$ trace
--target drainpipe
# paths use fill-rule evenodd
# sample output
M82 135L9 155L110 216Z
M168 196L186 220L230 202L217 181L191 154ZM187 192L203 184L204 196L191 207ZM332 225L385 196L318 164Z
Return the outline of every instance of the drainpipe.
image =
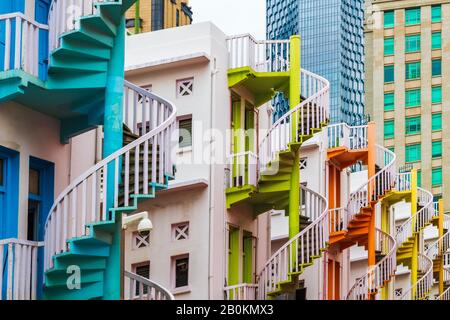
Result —
M137 0L135 4L135 17L134 21L135 29L135 34L141 33L140 32L140 0Z
M209 240L208 249L209 255L208 268L209 272L208 281L208 295L209 299L212 299L212 292L214 276L213 271L213 261L214 257L211 251L211 245L213 240L213 236L212 229L214 225L214 199L213 194L214 188L213 171L213 165L211 162L209 165L209 183L210 185L208 189L209 195ZM210 105L211 107L210 118L210 131L213 127L215 103L214 97L215 93L215 82L216 74L219 72L216 67L216 57L213 60L213 69L211 72ZM210 144L214 142L211 135L210 140ZM225 211L224 217L225 219L226 209Z

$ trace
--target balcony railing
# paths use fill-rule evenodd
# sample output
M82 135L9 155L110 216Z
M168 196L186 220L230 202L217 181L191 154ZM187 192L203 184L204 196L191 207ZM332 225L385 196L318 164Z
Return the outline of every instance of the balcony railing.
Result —
M238 284L240 285L229 286L224 288L225 300L256 300L257 294L258 285L256 284Z
M12 13L10 14L0 15L0 27L4 28L4 43L0 38L0 57L2 61L0 61L0 71L18 70L22 70L29 74L37 77L39 73L39 30L48 30L48 26L36 22L31 20L21 13Z
M250 67L258 72L284 72L289 71L290 59L290 44L289 40L266 40L258 41L248 34L229 37L227 40L229 55L229 68L231 69L243 67Z
M43 246L43 242L36 242L14 239L0 240L0 300L4 299L9 300L35 300L37 296L37 269L38 248ZM2 282L6 278L6 295L2 297L4 285Z
M243 152L245 153L234 154L228 157L227 175L228 173L227 182L227 188L240 187L247 185L251 185L256 186L258 181L257 164L258 166L258 156L251 152Z

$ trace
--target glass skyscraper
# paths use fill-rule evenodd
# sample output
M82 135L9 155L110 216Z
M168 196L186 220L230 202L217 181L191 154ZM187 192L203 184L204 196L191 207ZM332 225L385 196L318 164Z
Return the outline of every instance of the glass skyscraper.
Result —
M365 118L364 109L364 0L266 0L267 5L266 18L268 39L288 39L291 35L300 34L302 40L301 62L303 68L318 74L329 80L331 85L331 110L330 114L332 123L341 122L352 124L358 124L364 122ZM288 103L278 96L275 100L275 110L274 119L278 118L288 110Z

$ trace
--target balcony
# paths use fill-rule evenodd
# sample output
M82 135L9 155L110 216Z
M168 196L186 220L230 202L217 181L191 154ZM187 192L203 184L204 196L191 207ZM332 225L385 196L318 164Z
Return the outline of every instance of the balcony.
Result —
M228 75L230 88L240 85L244 86L255 95L257 107L271 99L276 92L280 92L288 93L291 67L291 52L298 52L300 55L299 46L299 40L295 46L291 44L292 40L266 40L258 41L248 34L229 37L227 43L229 58L229 68Z

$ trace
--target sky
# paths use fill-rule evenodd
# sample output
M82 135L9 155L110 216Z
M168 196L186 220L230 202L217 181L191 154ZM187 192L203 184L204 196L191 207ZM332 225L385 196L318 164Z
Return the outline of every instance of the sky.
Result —
M250 33L257 39L265 39L265 14L266 0L190 0L188 5L192 7L193 13L193 23L208 21L212 22L228 35L233 35L246 33Z

